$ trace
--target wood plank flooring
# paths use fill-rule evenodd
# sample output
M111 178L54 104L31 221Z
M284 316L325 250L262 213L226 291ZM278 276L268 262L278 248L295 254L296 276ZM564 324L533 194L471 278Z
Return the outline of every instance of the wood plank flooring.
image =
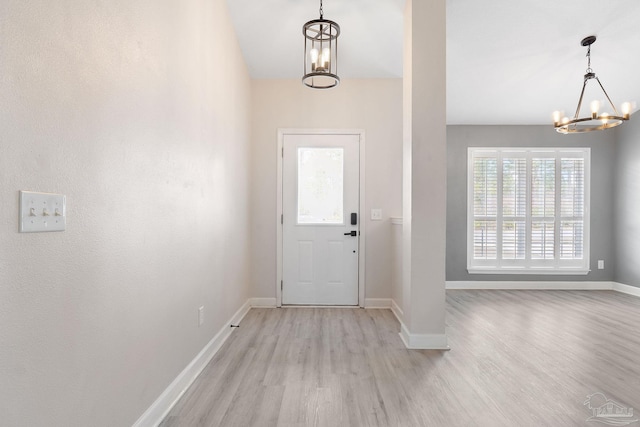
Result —
M447 294L447 330L451 350L446 352L407 350L398 336L399 324L390 310L311 308L252 309L211 362L163 421L162 427L187 426L482 426L572 426L605 425L586 421L593 414L584 403L588 395L597 392L640 413L640 299L611 291L477 291L449 290Z

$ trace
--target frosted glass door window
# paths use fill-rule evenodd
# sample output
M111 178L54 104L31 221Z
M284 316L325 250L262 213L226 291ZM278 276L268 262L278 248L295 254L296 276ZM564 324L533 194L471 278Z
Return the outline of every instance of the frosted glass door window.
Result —
M343 224L343 207L344 197L343 193L344 173L344 148L298 148L298 224Z

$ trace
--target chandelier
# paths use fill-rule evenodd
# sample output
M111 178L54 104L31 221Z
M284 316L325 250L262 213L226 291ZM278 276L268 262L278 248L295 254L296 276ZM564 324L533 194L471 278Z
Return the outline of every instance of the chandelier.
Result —
M337 67L338 63L337 52L337 40L340 33L340 28L338 24L332 21L323 18L323 9L322 0L320 0L320 18L305 23L303 27L304 43L304 74L302 78L302 83L311 88L320 89L326 89L338 86L340 79L337 74Z
M602 84L594 72L591 68L591 46L596 40L596 36L588 36L581 41L582 46L588 47L587 56L588 61L582 89L575 114L573 118L563 117L561 112L557 111L553 112L553 117L554 127L557 132L565 134L572 133L579 133L592 131L609 129L617 126L628 120L630 115L632 106L630 102L626 102L621 105L622 116L618 111L608 95ZM597 82L608 103L611 108L611 112L600 112L601 101L597 100L591 101L590 105L591 113L580 118L580 112L587 83L593 80Z

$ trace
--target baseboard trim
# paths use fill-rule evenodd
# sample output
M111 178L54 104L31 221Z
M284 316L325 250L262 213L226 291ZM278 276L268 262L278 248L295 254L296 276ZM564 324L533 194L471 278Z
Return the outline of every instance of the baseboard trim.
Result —
M611 290L633 296L640 297L640 288L616 282L603 281L577 282L571 282L561 281L557 282L543 281L446 281L446 289L488 290Z
M131 427L142 427L155 426L159 425L171 409L210 361L234 330L228 326L232 324L237 324L241 321L251 308L250 299L223 325L221 329L201 351L164 391Z
M407 349L417 349L446 350L450 350L448 343L448 339L446 334L411 334L403 321L404 315L403 311L395 301L391 298L391 310L400 324L400 331L399 335L402 341L405 345Z
M390 309L392 306L392 300L388 298L366 298L364 307L367 309Z
M626 294L638 297L640 297L640 288L616 282L612 282L613 290Z
M450 350L448 343L448 339L446 334L412 334L401 321L401 331L399 334L403 342L408 349L419 349L424 350L428 349L435 350Z
M250 303L251 307L270 308L275 308L276 306L276 299L275 297L273 298L254 298L250 299Z
M446 281L446 289L465 289L488 290L614 290L613 283L608 281L577 281L573 282L569 281Z
M402 323L404 316L403 310L400 307L396 302L396 301L392 299L391 302L391 309L393 313L399 322Z

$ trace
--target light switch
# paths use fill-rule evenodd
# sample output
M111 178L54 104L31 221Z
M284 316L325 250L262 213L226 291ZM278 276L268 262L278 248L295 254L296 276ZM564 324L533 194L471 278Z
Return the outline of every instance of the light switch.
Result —
M382 209L371 209L371 220L382 220Z
M598 260L598 269L604 269L604 260Z
M24 233L27 232L39 232L62 231L66 230L66 199L64 195L49 193L42 193L26 191L20 191L20 209L19 213L20 224L19 231Z

